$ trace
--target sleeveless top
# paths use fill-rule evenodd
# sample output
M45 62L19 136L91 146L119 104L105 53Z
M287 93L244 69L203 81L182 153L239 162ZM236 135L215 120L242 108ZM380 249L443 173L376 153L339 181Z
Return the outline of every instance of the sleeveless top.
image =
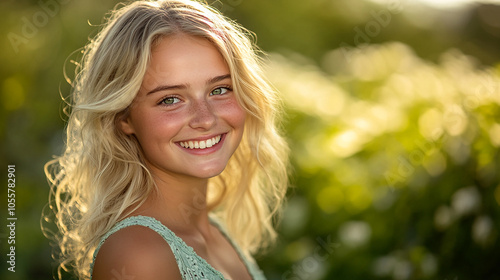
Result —
M153 230L163 237L170 247L173 253L183 280L201 280L205 279L214 280L226 280L221 272L212 267L208 262L197 254L192 247L188 245L179 237L159 221L154 218L146 216L132 216L119 222L108 232L104 235L94 252L90 270L91 280L95 259L100 248L109 236L126 227L137 225L143 226ZM266 279L262 272L257 266L253 259L248 259L220 225L212 218L211 223L216 226L223 235L230 243L233 247L246 267L253 280L264 280Z

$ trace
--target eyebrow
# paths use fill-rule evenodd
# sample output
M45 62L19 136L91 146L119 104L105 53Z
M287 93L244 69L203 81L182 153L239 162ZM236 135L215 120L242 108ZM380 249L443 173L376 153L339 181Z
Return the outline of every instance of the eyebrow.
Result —
M156 87L150 91L145 95L147 95L160 91L170 90L177 89L184 89L188 87L188 85L186 84L179 84L177 85L160 85ZM224 74L226 75L222 75L211 78L205 82L207 83L205 84L210 85L219 82L226 79L231 78L231 74Z

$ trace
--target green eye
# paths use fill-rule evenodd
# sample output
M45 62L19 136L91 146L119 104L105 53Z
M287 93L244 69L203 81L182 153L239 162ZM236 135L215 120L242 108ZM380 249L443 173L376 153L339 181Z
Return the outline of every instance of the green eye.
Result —
M211 95L220 95L225 94L228 90L227 88L219 87L221 88L217 88L213 90L210 94Z
M179 102L180 101L179 98L175 97L168 97L164 99L160 102L163 104L167 105L171 105Z

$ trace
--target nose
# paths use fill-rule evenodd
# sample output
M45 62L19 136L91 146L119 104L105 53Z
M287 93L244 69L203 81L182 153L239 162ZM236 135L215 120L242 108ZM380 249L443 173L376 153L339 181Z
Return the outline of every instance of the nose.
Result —
M205 99L193 101L191 108L191 118L189 124L191 128L197 129L208 130L213 127L216 123L217 116L216 115L214 109L210 103Z

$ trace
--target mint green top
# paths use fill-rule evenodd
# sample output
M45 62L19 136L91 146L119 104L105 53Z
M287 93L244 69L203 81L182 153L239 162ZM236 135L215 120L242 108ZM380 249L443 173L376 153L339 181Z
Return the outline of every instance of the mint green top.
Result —
M173 232L160 222L152 217L142 216L132 216L119 222L107 233L103 236L94 253L90 271L91 276L95 259L100 248L108 237L120 230L127 227L137 225L143 226L151 229L158 233L169 245L174 255L183 280L200 280L204 279L217 280L226 280L221 272L212 267L206 260L197 255L193 248L186 244L180 237L176 236ZM214 224L233 246L246 267L253 280L266 280L262 272L257 266L253 259L247 259L238 246L232 240L225 231L215 220L211 219L212 224Z

